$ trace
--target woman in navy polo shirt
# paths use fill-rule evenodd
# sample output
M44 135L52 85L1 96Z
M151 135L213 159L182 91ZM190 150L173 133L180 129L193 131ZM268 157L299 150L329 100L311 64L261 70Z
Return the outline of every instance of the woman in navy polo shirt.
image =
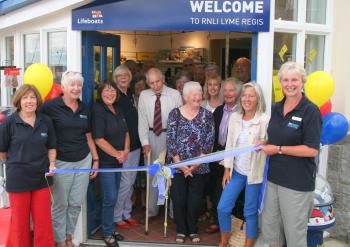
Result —
M6 177L7 175L6 189L9 193L11 207L12 211L11 216L11 222L6 246L11 247L27 247L32 246L32 240L29 221L31 215L33 220L34 230L34 246L39 247L54 247L53 231L51 218L49 184L45 178L45 169L55 170L56 149L56 139L54 129L51 121L48 117L36 112L37 109L42 103L40 94L34 86L28 85L22 85L16 92L13 99L13 105L17 108L17 112L13 113L4 123L0 125L0 158L6 161Z
M317 106L310 102L302 92L303 86L306 81L306 72L302 66L294 62L286 62L280 69L278 75L285 96L282 101L273 106L270 120L268 128L268 144L264 148L265 153L270 155L270 164L268 174L268 179L264 209L262 217L262 230L265 241L271 246L277 247L282 246L287 242L288 247L303 247L307 246L306 235L307 237L307 222L313 206L313 193L315 186L315 180L316 170L315 157L318 153L320 142L321 129L322 121L320 112Z
M116 105L116 101L118 96L117 87L114 83L106 82L99 86L98 91L98 102L94 105L92 113L92 120L93 136L97 145L97 149L100 159L100 166L103 168L120 168L127 158L129 153L130 143L130 139L126 121L121 111ZM120 234L115 231L114 220L114 210L118 197L118 193L121 175L118 171L117 173L100 173L99 175L102 192L102 228L104 236L104 240L107 246L119 246L117 240L122 240L123 238Z
M98 168L99 162L95 144L92 138L91 131L91 124L90 111L86 105L79 100L82 92L83 80L81 73L68 71L62 74L61 85L64 95L44 103L40 110L52 119L56 133L57 139L57 156L56 167L61 169L90 168ZM52 205L52 215L54 228L56 247L72 247L72 234L74 233L83 200L86 195L89 179L89 174L85 173L66 173L55 175L52 190L54 201ZM96 172L90 175L91 179L97 176Z

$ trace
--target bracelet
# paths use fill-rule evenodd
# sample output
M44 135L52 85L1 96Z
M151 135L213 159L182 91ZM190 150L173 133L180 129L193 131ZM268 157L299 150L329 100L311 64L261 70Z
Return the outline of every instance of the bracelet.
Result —
M99 159L94 159L91 161L95 162L99 162Z
M56 163L56 160L50 160L49 163Z

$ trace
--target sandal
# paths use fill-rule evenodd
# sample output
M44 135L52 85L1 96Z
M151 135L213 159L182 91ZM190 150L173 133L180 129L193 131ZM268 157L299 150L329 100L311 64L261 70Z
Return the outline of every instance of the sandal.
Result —
M177 244L181 244L185 242L185 240L186 236L183 234L178 234L180 233L176 234L175 241Z
M199 234L190 234L189 237L191 239L192 243L200 243L200 238Z
M119 245L117 241L116 240L113 235L109 236L104 237L104 241L107 247L119 247Z
M113 235L114 238L118 241L123 241L124 240L124 236L119 233L120 232L114 231L112 235Z

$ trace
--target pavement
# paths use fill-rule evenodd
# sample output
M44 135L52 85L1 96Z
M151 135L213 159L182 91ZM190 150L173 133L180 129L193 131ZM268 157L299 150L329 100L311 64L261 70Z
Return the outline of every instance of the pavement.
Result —
M338 240L333 239L329 239L325 241L325 247L349 247L350 245L344 242L342 242Z

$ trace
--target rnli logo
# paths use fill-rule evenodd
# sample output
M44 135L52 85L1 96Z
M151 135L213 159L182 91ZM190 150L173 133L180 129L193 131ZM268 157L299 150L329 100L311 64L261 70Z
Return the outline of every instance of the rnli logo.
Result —
M91 16L87 18L78 18L77 21L78 24L102 24L104 23L102 11L100 10L91 10Z
M98 18L103 18L102 11L100 10L92 10L91 12L92 18L95 18L93 19Z

